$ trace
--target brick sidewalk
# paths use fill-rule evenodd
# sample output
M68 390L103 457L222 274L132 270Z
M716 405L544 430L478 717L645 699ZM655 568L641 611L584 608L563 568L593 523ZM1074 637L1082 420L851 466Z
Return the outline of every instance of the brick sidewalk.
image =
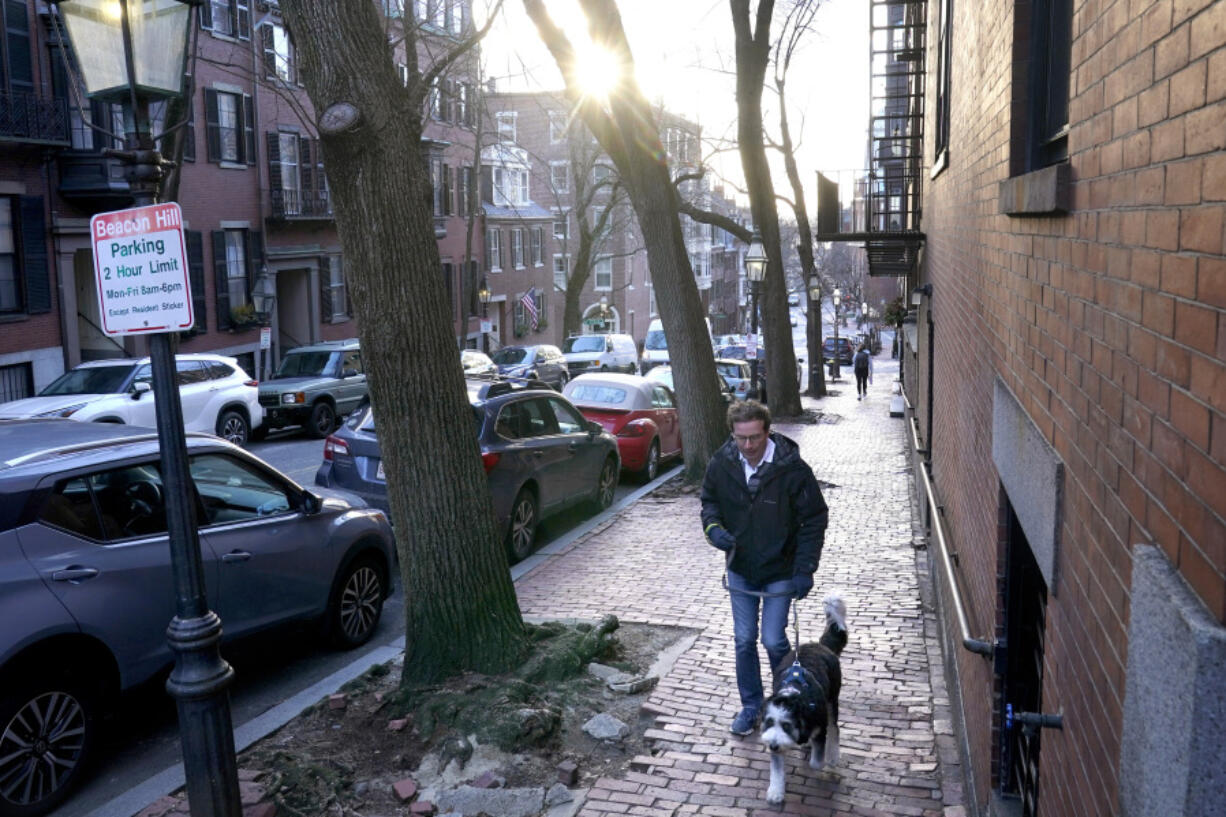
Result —
M776 425L775 429L797 441L824 488L830 508L830 524L813 594L800 605L802 639L817 637L823 625L820 598L828 590L839 589L847 599L850 640L843 654L844 685L841 700L841 761L833 770L812 771L799 750L789 757L786 814L962 817L962 777L941 670L941 651L927 583L927 553L914 548L912 495L903 420L889 417L889 403L898 365L885 354L875 358L875 381L865 402L857 401L850 369L825 400L805 402L825 415L816 425ZM731 613L720 580L722 560L702 537L697 495L645 499L516 583L524 616L593 619L612 612L624 621L688 627L702 632L694 645L662 680L646 706L656 715L653 755L637 758L625 779L599 779L579 815L737 815L778 813L764 802L770 760L754 736L734 738L727 727L740 707L734 680Z

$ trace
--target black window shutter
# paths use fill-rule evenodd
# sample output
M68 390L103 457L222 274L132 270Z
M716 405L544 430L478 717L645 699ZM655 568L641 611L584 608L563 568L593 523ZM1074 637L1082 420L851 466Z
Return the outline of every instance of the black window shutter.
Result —
M313 164L312 140L307 137L299 136L299 178L301 190L301 209L304 214L314 214L318 212L316 205L318 198L315 194L315 187L316 183Z
M244 124L244 159L248 165L255 165L257 156L255 133L255 115L252 96L243 94L242 99L242 120Z
M247 40L251 39L250 20L250 13L248 0L236 0L237 34L240 39Z
M207 331L207 321L206 317L207 303L205 284L203 249L203 237L201 231L186 230L184 234L186 247L194 317L193 330L203 333Z
M212 7L211 0L204 0L199 6L199 20L201 29L211 30L213 26L212 13Z
M247 288L249 303L254 290L255 276L265 263L264 239L262 231L247 230L246 234Z
M442 215L452 215L452 210L453 198L452 189L453 169L446 163L441 166L442 210Z
M226 257L225 230L212 231L212 244L214 267L216 302L217 324L219 330L229 329L233 324L229 296Z
M274 216L280 217L284 215L284 188L281 167L281 161L279 145L280 132L274 131L266 132L266 154L268 159L270 194L270 202Z
M494 201L493 192L493 184L492 169L487 166L483 166L481 170L482 201L491 203Z
M7 49L7 66L8 80L13 90L24 91L33 91L33 85L31 45L27 5L23 0L5 0L5 29Z
M189 98L187 103L188 107L188 118L185 126L183 154L182 154L184 161L195 161L196 157L196 132L194 124L194 101Z
M332 284L332 266L334 259L328 256L321 256L319 260L319 270L321 317L321 322L332 322L334 315L334 310Z
M266 79L274 79L277 77L277 72L275 46L274 31L272 25L265 25L260 31L262 43L264 71Z
M212 89L204 89L206 125L206 154L208 162L221 162L221 148L218 101L218 92Z
M23 271L27 314L43 314L51 311L51 290L46 243L46 233L43 196L21 196L20 200L21 262Z

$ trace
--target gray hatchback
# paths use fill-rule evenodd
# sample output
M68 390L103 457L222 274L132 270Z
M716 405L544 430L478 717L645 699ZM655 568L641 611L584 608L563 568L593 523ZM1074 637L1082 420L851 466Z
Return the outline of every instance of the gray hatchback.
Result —
M0 691L0 815L38 815L55 807L75 784L96 743L99 714L122 691L156 676L172 663L165 630L176 610L169 554L164 489L156 434L150 429L63 420L0 420ZM354 498L320 489L307 491L244 450L211 435L188 434L187 449L208 603L222 620L227 640L293 621L319 621L338 645L351 648L365 642L375 631L393 576L392 532L385 515Z

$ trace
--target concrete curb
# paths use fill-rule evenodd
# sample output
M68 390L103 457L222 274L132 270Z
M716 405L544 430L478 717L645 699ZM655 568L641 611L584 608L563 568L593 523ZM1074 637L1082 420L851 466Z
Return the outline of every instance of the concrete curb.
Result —
M367 652L350 664L303 690L293 697L234 728L235 752L240 752L285 725L305 709L373 666L391 661L403 653L403 637L399 636L392 641ZM594 530L613 520L616 516L681 472L682 466L677 466L542 548L532 556L511 568L513 582L570 549L574 544ZM180 762L155 774L125 793L87 813L85 817L130 817L157 800L182 787L185 783L184 767Z

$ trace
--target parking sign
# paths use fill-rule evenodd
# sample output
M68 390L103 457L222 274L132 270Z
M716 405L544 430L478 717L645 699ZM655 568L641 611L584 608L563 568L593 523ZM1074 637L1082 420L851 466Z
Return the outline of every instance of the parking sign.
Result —
M164 203L98 214L91 218L90 228L102 331L109 336L180 331L193 327L194 319L180 208L177 203Z

